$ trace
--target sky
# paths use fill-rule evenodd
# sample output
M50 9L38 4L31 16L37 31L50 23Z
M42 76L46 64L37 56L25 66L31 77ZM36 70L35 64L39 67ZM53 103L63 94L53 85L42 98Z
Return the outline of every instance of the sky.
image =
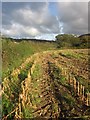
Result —
M1 28L2 34L15 38L32 38L43 39L47 39L51 40L56 38L54 37L58 34L63 34L61 33L70 34L75 34L79 35L81 34L88 33L88 2L72 2L71 0L68 2L50 2L46 1L42 2L17 2L17 0L12 2L11 1L7 2L4 0L4 2L2 2L2 30Z

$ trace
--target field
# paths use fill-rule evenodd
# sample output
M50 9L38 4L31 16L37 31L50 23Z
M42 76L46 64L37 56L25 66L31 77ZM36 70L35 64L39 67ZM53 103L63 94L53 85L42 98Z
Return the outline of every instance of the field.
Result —
M89 69L88 64L88 49L71 49L59 50L55 50L55 46L52 45L54 50L47 50L49 49L45 46L44 51L41 51L41 50L27 58L23 60L22 64L17 67L17 68L12 70L9 74L9 75L4 78L2 83L3 87L2 91L3 93L2 97L3 119L25 118L48 118L46 119L53 118L61 118L65 119L65 118L69 119L72 118L72 119L76 118L86 119L90 119L90 83L88 75ZM38 50L38 46L37 49L35 50ZM46 48L47 51L45 51Z
M12 70L16 68L24 61L25 61L25 59L33 54L38 52L45 51L52 49L56 49L56 44L51 42L42 42L28 41L24 40L19 42L10 40L10 39L3 38L2 41L2 62L3 60L2 65L2 76L4 77L8 75Z

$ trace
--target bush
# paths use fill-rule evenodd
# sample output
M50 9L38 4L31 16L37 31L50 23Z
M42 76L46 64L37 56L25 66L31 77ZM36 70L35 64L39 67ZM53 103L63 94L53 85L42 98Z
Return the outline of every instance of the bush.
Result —
M68 48L73 47L71 48L76 47L80 47L81 43L81 40L77 37L73 36L75 35L64 34L60 34L62 35L57 35L56 38L57 47L59 48L63 47Z
M19 73L18 77L20 80L21 81L25 80L25 77L26 79L28 75L28 71L24 70L22 70L20 74Z

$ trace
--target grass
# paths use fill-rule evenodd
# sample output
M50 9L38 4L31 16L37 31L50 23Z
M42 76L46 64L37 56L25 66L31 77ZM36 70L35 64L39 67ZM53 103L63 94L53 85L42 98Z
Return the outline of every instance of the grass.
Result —
M69 59L76 58L77 59L81 59L82 57L82 55L73 53L71 52L67 52L65 51L64 53L60 53L58 54Z
M83 52L79 53L79 51L77 55L77 53L74 52L76 51L71 51L69 50L65 51L62 53L59 54L70 59L72 58L79 59L85 59L86 58L86 54L87 56L88 58L88 54L89 53L85 54L81 53Z
M7 76L9 71L11 71L15 68L19 66L24 60L25 62L25 59L35 53L48 50L55 49L56 49L56 47L55 43L45 42L44 43L42 42L26 41L24 40L20 42L15 42L8 39L9 40L3 39L2 42L2 62L3 60L2 66L3 70L2 68L3 75L2 73L3 76Z
M58 83L65 84L66 80L65 76L62 75L62 70L54 64L53 63L49 63L51 73L50 71L50 75L52 79L53 77L54 82L57 81Z
M24 110L23 114L24 118L33 118L32 111L33 110L29 107L26 107Z
M2 117L8 114L12 111L12 108L13 110L15 106L14 105L8 98L7 99L5 95L3 95L2 98L3 99L2 102ZM12 116L9 116L9 119L12 119Z
M88 80L85 79L81 76L77 75L76 77L75 75L76 80L80 82L79 83L85 86L85 88L89 90L90 92L90 88L88 84Z
M28 75L28 71L24 70L22 70L18 76L18 77L20 80L21 81L25 80L25 77L26 79Z
M33 74L31 75L32 77L32 79L37 79L35 78L39 79L41 77L42 73L43 72L40 64L36 64Z
M6 88L4 91L6 93L4 94L3 93L2 99L3 103L2 101L3 110L1 111L3 111L3 115L6 115L10 113L11 111L12 110L13 110L16 105L17 101L18 103L19 94L21 91L21 83L24 79L25 81L25 77L26 79L28 75L28 71L32 65L32 63L28 63L30 64L27 64L24 70L23 69L21 70L19 75L14 75L13 77L9 72L8 81L5 81L8 83L4 84L4 86L8 84L7 90ZM5 94L8 96L8 98L6 98Z

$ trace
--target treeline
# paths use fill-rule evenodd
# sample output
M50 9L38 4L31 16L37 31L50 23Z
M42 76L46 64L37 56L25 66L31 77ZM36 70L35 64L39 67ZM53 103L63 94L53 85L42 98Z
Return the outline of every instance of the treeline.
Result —
M33 39L21 38L22 39L14 38L6 37L2 37L2 41L3 39L10 40L15 42L28 41L40 42L44 43L42 42L56 42L52 40L48 40L38 39Z
M74 35L66 34L59 34L61 35L57 35L56 38L57 47L60 48L64 48L62 47L67 48L89 48L90 47L89 44L90 38L90 34L88 34L82 35L78 37Z
M26 38L18 39L14 38L2 37L2 39L10 40L16 42L27 41L31 41L39 43L39 42L42 43L55 43L56 47L59 48L90 48L90 43L89 45L90 38L90 34L85 34L81 35L78 37L74 35L70 34L60 34L55 37L56 38L55 42L54 40L50 40L36 39L24 39Z

